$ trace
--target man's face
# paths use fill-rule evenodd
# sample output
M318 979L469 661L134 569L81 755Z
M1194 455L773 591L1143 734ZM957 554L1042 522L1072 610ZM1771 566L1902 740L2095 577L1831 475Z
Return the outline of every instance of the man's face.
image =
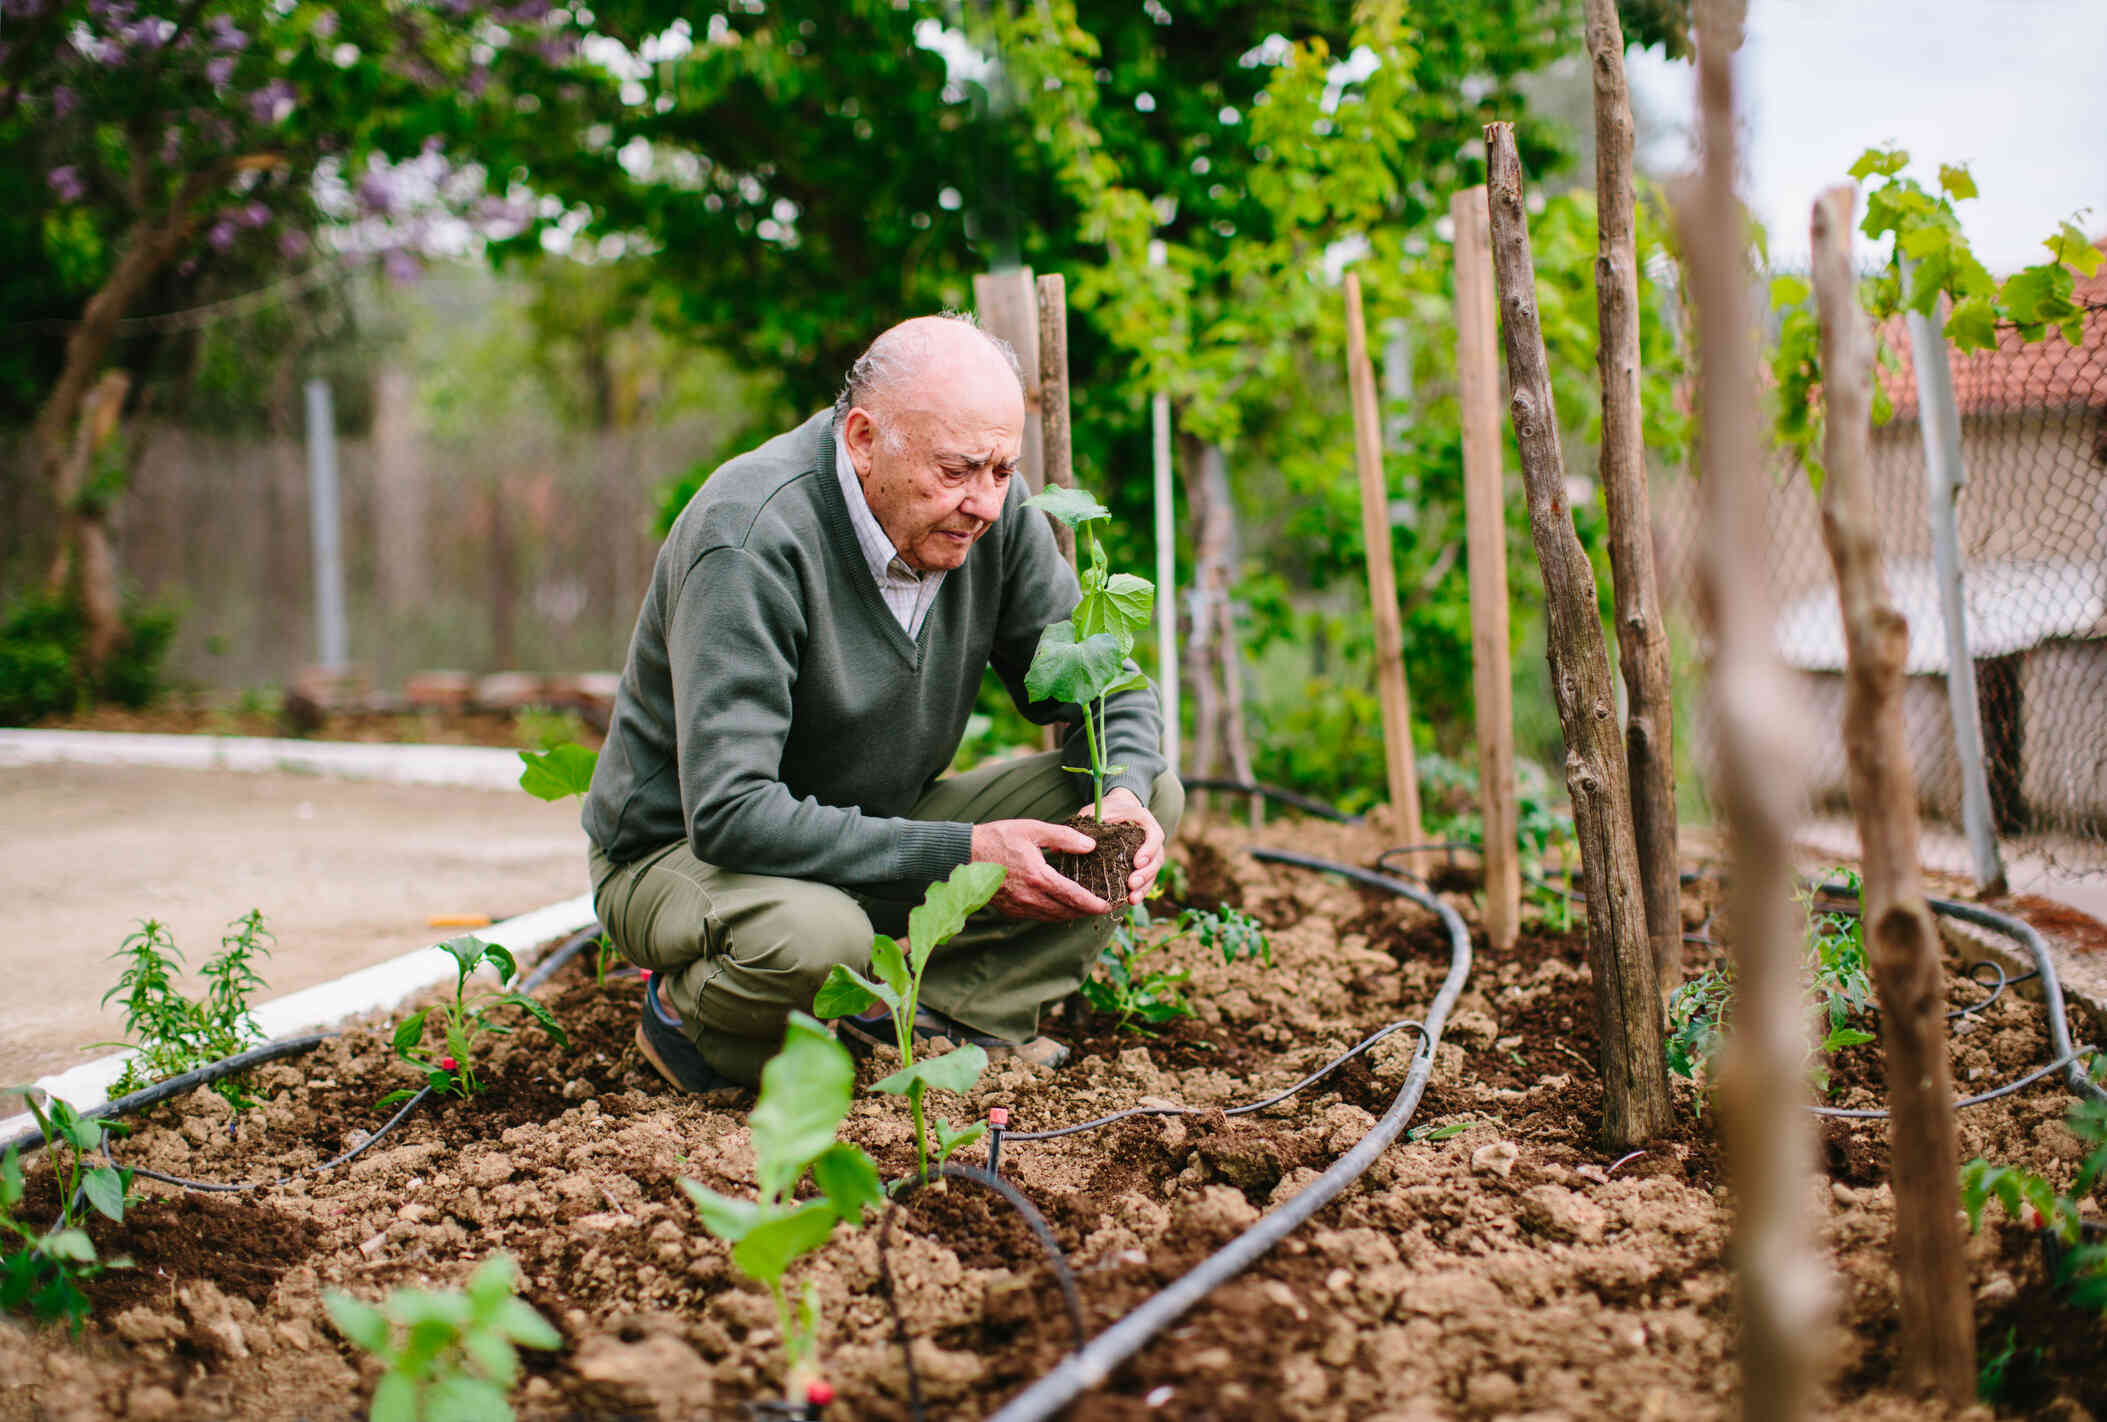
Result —
M843 424L843 438L873 514L909 566L923 573L960 567L971 547L1000 516L1020 452L1024 411L1014 382L967 380L931 399L900 399L894 408L875 413L857 405Z

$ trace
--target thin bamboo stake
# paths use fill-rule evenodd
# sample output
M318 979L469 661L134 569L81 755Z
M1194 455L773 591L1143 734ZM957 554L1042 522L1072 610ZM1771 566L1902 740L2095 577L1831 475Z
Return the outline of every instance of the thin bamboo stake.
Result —
M1457 356L1465 497L1484 872L1484 916L1489 945L1498 952L1513 948L1519 937L1520 884L1504 497L1499 418L1498 339L1486 191L1482 184L1454 194L1450 206L1453 227Z
M1404 844L1416 846L1424 842L1414 754L1410 731L1410 702L1402 655L1402 632L1395 576L1387 488L1382 465L1380 416L1372 364L1369 356L1358 273L1349 271L1345 277L1348 369L1355 425L1356 461L1360 490L1365 553L1376 638L1376 672L1381 710L1390 801ZM1422 854L1414 853L1403 857L1413 873L1422 872Z
M1851 252L1854 186L1827 189L1814 204L1811 229L1815 290L1821 316L1826 478L1821 493L1824 537L1837 578L1848 655L1843 728L1851 797L1862 845L1864 939L1878 995L1891 1117L1889 1131L1903 1371L1913 1385L1937 1391L1958 1408L1974 1400L1975 1337L1963 1235L1958 1225L1958 1141L1950 1075L1938 934L1926 902L1918 862L1919 818L1902 705L1908 629L1885 580L1869 451L1872 357L1867 317L1857 304Z
M1067 329L1064 276L1057 273L1039 276L1036 281L1038 360L1044 477L1047 484L1074 487ZM1053 529L1058 547L1074 569L1076 557L1074 530L1066 524L1054 519Z
M1633 823L1648 929L1660 981L1670 987L1682 977L1682 934L1673 753L1674 712L1669 683L1668 643L1655 574L1639 388L1639 329L1633 178L1633 126L1623 59L1624 42L1614 0L1586 0L1586 36L1592 64L1595 103L1598 251L1595 265L1600 333L1598 356L1602 405L1600 472L1607 512L1620 669L1626 690L1626 747Z
M1806 1205L1814 1143L1805 1070L1807 1016L1801 986L1803 948L1789 881L1789 839L1800 812L1806 732L1799 702L1772 645L1774 608L1765 553L1765 478L1758 457L1758 383L1745 214L1735 194L1736 138L1730 55L1739 42L1736 0L1711 0L1698 6L1698 91L1704 161L1700 178L1679 196L1677 216L1697 317L1703 461L1704 554L1699 559L1700 592L1713 620L1715 649L1708 691L1732 869L1729 903L1737 1003L1716 1087L1721 1134L1736 1200L1733 1248L1738 1289L1743 1416L1753 1422L1790 1422L1807 1414L1827 1293L1827 1272L1813 1248Z
M1627 1148L1653 1140L1674 1126L1662 1044L1663 1011L1654 959L1647 938L1622 743L1617 732L1614 693L1592 569L1573 526L1536 301L1533 261L1512 124L1486 125L1490 225L1515 428L1536 553L1545 584L1548 656L1566 750L1565 773L1584 873L1590 958L1604 1089L1603 1139L1610 1147Z

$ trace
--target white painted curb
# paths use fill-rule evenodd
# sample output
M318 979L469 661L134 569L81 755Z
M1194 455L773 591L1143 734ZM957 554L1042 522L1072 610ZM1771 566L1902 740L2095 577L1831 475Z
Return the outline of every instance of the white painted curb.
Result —
M0 767L54 764L72 764L317 775L337 778L482 789L517 790L522 767L518 752L501 748L412 744L376 744L271 738L74 731L0 730Z
M395 1006L417 992L448 980L456 970L454 958L435 944L265 1003L254 1014L266 1041L322 1028L365 1013ZM581 930L595 922L592 896L588 893L504 920L486 929L466 931L521 956L549 941ZM126 1051L38 1079L34 1087L83 1111L101 1105L134 1052ZM0 1122L0 1139L35 1129L34 1118L26 1113ZM501 752L517 767L517 757L509 752ZM183 737L156 737L161 740L195 739Z

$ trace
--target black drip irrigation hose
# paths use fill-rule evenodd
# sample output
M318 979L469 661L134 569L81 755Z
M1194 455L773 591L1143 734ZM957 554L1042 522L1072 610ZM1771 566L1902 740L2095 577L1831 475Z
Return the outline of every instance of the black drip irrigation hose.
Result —
M945 1164L935 1173L943 1179L964 1181L985 1188L1009 1204L1026 1222L1049 1261L1061 1291L1076 1351L1085 1348L1086 1332L1079 1293L1072 1270L1047 1221L1026 1196L1001 1177L970 1166ZM925 1408L911 1346L911 1339L889 1264L889 1241L893 1221L902 1211L902 1199L932 1181L909 1178L893 1186L892 1202L880 1226L877 1243L880 1284L894 1324L894 1334L903 1359L911 1416L921 1422Z
M266 1044L182 1074L81 1113L84 1118L118 1118L262 1064L311 1051L339 1034L317 1033ZM428 1085L411 1097L387 1122L358 1145L329 1160L279 1178L242 1182L211 1182L192 1180L138 1166L121 1166L111 1150L107 1134L101 1150L112 1166L126 1169L137 1176L199 1192L238 1193L281 1186L307 1175L322 1173L350 1162L384 1138L434 1092ZM542 959L521 984L519 991L530 992L544 983L596 938L602 932L596 923L574 935ZM46 1143L42 1131L32 1131L5 1144L30 1151Z
M1342 824L1357 824L1362 822L1362 816L1347 814L1326 803L1279 786L1230 778L1202 777L1180 778L1185 790L1211 790L1253 795L1284 804L1311 816Z
M1243 1270L1314 1215L1368 1169L1403 1132L1429 1081L1441 1033L1470 973L1471 951L1468 932L1459 915L1432 895L1400 879L1287 851L1251 850L1258 860L1335 874L1400 895L1438 914L1448 931L1451 945L1450 969L1426 1012L1408 1075L1391 1106L1366 1136L1294 1198L1265 1215L1252 1227L1071 1354L995 1414L991 1422L1041 1422L1069 1404L1083 1391L1098 1386L1112 1371L1214 1289Z

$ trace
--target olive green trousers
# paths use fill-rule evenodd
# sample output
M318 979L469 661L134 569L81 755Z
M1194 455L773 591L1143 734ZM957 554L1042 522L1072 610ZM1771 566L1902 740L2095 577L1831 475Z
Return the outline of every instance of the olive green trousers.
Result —
M837 962L868 975L873 933L904 936L908 911L921 901L926 884L853 891L806 880L735 872L702 861L680 840L626 865L614 865L594 847L589 862L598 919L627 961L657 973L661 991L710 1066L734 1080L752 1084L781 1044L789 1012L811 1009L815 993ZM924 976L921 1002L981 1033L1020 1042L1035 1035L1041 1010L1076 989L1109 938L1113 922L1108 916L1057 923L1011 918L984 909L932 957ZM1051 751L997 763L937 782L909 812L914 819L981 823L1011 819L1066 820L1085 806L1090 781L1060 767L1061 751ZM1167 771L1153 783L1149 806L1168 838L1174 834L1185 803L1182 785Z

